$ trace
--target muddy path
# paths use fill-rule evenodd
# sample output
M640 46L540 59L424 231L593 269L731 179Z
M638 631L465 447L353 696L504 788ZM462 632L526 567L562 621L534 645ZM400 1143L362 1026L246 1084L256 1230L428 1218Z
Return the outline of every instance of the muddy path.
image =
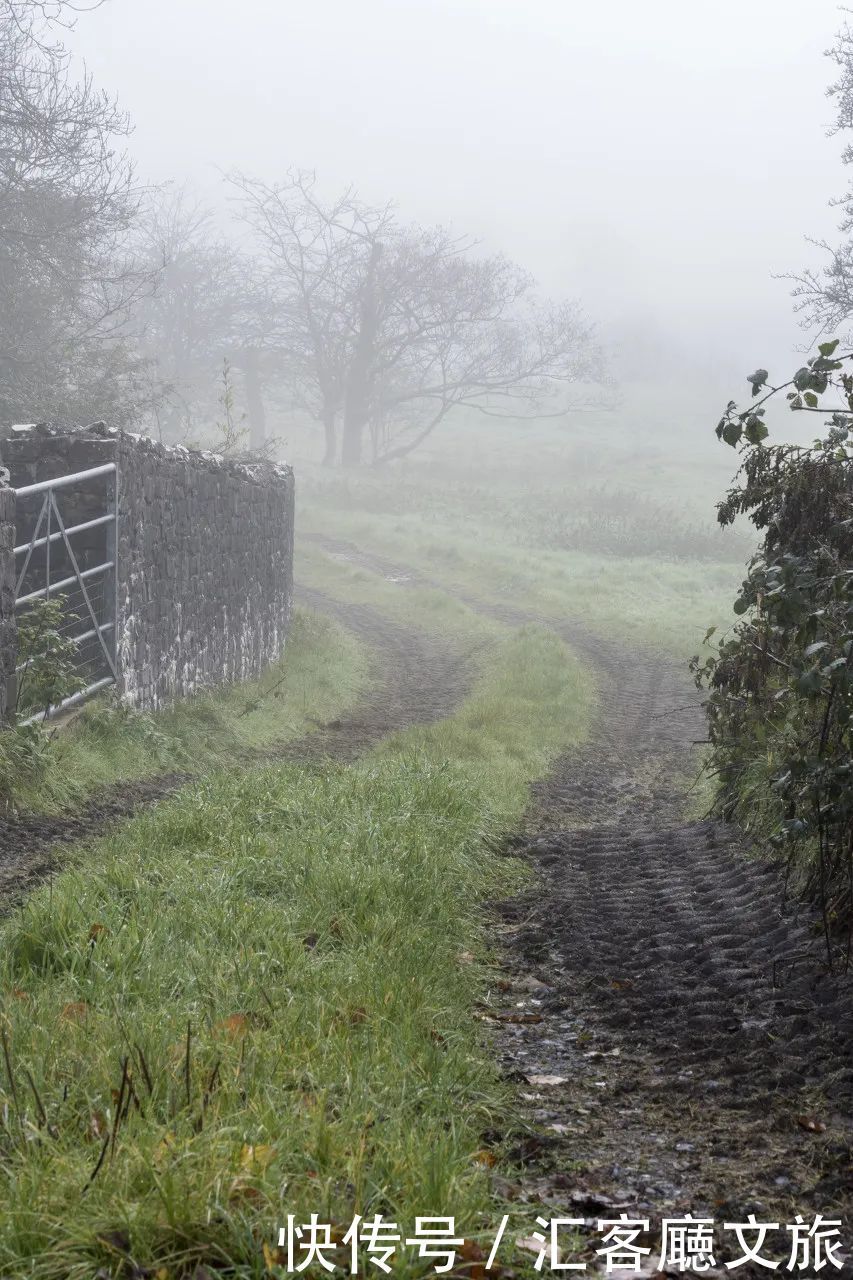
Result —
M685 798L699 765L694 744L705 736L699 698L681 663L596 636L572 620L557 624L504 605L484 604L466 595L466 602L512 625L537 620L553 627L596 672L599 700L597 722L583 749L558 761L550 776L537 785L525 825L512 847L536 872L530 892L502 905L493 927L504 973L483 1010L507 1075L518 1083L522 1108L515 1135L502 1135L522 1173L502 1194L549 1204L558 1214L586 1219L589 1230L589 1268L595 1271L596 1220L624 1213L654 1221L691 1212L718 1220L792 1222L794 1214L840 1216L853 1228L853 983L827 973L819 922L806 904L785 903L780 868L747 847L737 831L718 822L685 820ZM404 586L428 580L344 543L323 541L328 554L357 562ZM791 1236L781 1234L764 1252L788 1260ZM737 1258L736 1238L728 1238L723 1256ZM734 1275L769 1274L745 1264Z
M474 666L471 652L456 648L435 635L428 635L392 621L370 606L343 602L327 594L307 587L296 587L296 603L333 617L365 643L372 654L376 680L355 710L320 727L317 732L283 746L277 754L281 757L302 759L328 756L340 761L352 761L390 734L418 725L431 723L451 715L469 691Z
M349 604L308 588L296 588L296 603L335 618L364 642L373 657L374 681L360 704L339 719L318 726L315 733L253 753L242 762L250 766L282 760L317 760L328 758L348 764L391 733L418 724L427 724L451 714L467 693L473 668L472 655L436 638L388 620L382 613L365 605ZM174 772L142 780L118 783L102 789L73 813L0 818L0 913L21 898L33 885L59 868L68 846L92 840L139 810L152 805L191 780L190 773Z

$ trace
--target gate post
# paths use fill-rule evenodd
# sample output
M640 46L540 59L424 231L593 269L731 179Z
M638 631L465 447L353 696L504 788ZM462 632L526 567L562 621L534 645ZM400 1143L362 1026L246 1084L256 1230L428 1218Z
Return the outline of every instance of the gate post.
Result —
M119 556L120 552L119 517L120 450L115 451L115 471L107 477L106 496L106 512L112 515L112 520L106 525L106 561L112 561L112 569L108 571L104 583L104 622L112 622L112 630L106 634L112 637L111 650L119 696L123 695L123 681L120 675L119 662L119 609L118 605L119 593Z
M16 663L17 645L17 631L15 617L15 558L14 554L15 536L16 495L8 483L8 474L0 468L0 723L5 722L8 704L14 699L13 686Z

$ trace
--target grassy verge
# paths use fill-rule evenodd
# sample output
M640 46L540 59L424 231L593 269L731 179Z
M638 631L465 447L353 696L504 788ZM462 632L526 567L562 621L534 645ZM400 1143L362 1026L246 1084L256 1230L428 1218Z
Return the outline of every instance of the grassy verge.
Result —
M202 760L210 768L298 737L356 704L368 681L368 655L353 636L325 618L297 609L293 619L285 655L255 682L231 686L189 699L153 716L99 701L86 708L71 724L49 737L41 731L25 735L10 733L0 738L0 792L20 808L50 812L70 806L103 785L174 771L196 772Z
M9 1069L0 1087L0 1172L4 1209L0 1222L0 1274L89 1280L93 1274L152 1274L163 1280L223 1267L242 1277L265 1275L285 1213L346 1225L355 1214L383 1213L410 1235L415 1215L454 1214L459 1234L475 1235L490 1214L488 1179L476 1154L506 1099L486 1047L471 1042L471 1010L483 981L472 958L483 899L512 889L520 874L516 863L490 854L488 837L519 816L531 780L557 751L582 737L590 708L590 689L569 650L550 633L527 627L498 644L465 706L444 724L397 735L357 767L276 767L209 776L85 852L2 929L0 996ZM424 1262L400 1266L398 1274L421 1274Z

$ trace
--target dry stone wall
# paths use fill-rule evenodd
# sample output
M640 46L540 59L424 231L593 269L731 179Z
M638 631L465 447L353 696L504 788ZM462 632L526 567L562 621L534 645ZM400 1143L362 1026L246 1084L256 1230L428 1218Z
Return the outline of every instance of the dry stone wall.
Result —
M114 461L118 468L118 511L117 636L119 692L130 704L153 710L177 698L220 683L251 679L282 654L291 611L294 497L292 468L281 464L237 462L213 454L164 446L150 439L101 428L67 434L31 433L3 442L3 456L15 487ZM84 485L76 502L72 490L63 491L66 524L89 519L97 497ZM101 528L83 558L93 564L105 553Z
M7 688L11 683L16 663L15 587L14 545L15 521L15 496L13 490L0 478L0 722L6 714L7 702Z

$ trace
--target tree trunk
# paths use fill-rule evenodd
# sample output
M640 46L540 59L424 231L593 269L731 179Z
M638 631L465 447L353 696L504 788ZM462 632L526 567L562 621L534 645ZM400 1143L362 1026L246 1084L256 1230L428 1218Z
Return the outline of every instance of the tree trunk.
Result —
M250 438L250 446L253 451L262 449L266 442L266 425L265 410L263 401L257 349L247 347L243 353L243 366L247 412Z
M346 468L360 465L363 434L370 417L371 372L378 323L376 289L376 274L382 246L377 242L372 245L365 278L361 292L359 330L345 388L342 457L342 465Z
M325 450L322 462L323 466L333 466L336 460L337 452L336 412L332 409L324 409L322 418L325 436Z

